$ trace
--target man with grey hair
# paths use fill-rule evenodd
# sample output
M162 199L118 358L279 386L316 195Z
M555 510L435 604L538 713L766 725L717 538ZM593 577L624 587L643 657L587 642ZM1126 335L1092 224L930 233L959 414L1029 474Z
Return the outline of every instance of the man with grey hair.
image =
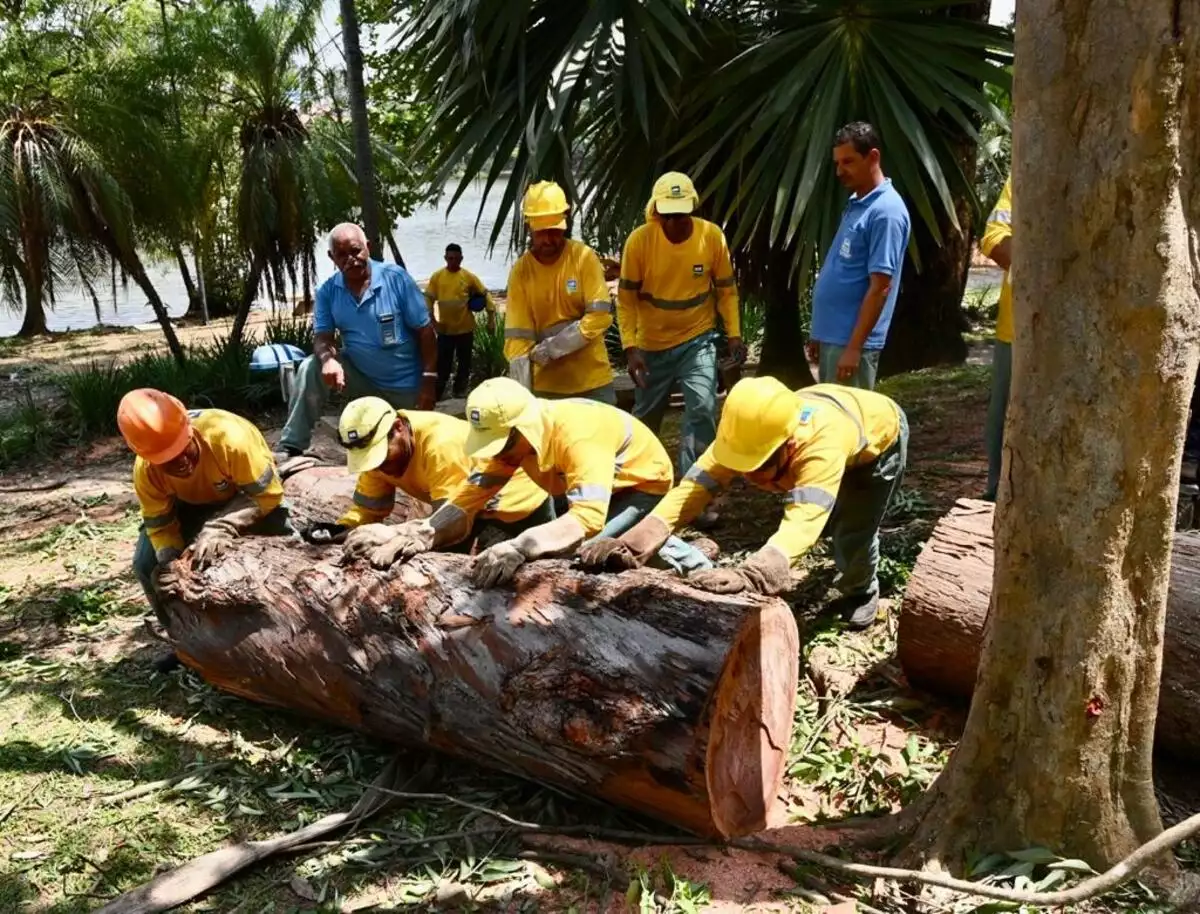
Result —
M397 408L433 409L436 398L437 366L437 340L421 290L403 266L371 260L367 240L360 226L343 222L330 233L329 254L338 271L317 290L313 319L315 353L300 364L290 399L288 419L280 438L281 455L295 456L310 447L312 431L332 391L346 391L349 397L378 396ZM340 348L335 341L335 333L341 336Z

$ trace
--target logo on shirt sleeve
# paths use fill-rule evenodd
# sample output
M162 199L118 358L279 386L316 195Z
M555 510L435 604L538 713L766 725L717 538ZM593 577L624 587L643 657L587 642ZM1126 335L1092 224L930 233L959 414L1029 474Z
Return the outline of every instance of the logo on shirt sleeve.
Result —
M578 287L577 281L574 279L568 279L566 282L566 291L572 294L576 292Z
M697 277L703 276L704 272L704 266L701 264L696 264L692 266L693 275Z
M811 419L815 411L815 408L810 406L804 406L799 415L799 424L807 424Z

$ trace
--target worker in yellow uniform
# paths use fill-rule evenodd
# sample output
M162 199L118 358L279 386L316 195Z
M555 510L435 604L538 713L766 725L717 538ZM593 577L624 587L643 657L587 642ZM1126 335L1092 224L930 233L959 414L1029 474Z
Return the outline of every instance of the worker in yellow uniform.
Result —
M424 520L389 526L382 523L393 511L397 489L436 510L464 484L469 474L465 446L469 428L464 420L437 412L397 410L382 398L366 397L350 402L339 419L339 439L347 451L347 471L358 476L352 504L336 522L315 522L301 533L309 543L345 542L349 558L367 557L377 567L389 567L406 550L408 541L422 529L437 530ZM438 546L456 551L468 550L473 544L485 547L554 517L552 502L546 492L523 473L516 473L489 503L444 530Z
M1000 292L993 350L991 394L985 429L988 469L987 485L984 498L992 502L996 498L1002 465L1003 437L1011 380L1013 331L1011 266L1012 254L1012 199L1011 176L1009 176L989 217L979 245L982 253L1005 270Z
M531 248L514 264L509 278L504 350L513 377L541 398L581 397L615 405L612 371L604 341L605 332L612 324L612 304L599 256L588 246L566 237L568 205L564 191L554 182L540 182L529 187L523 202L523 214L532 235Z
M717 404L717 318L722 319L732 359L743 361L746 353L740 335L739 302L729 249L720 227L693 214L700 200L688 175L669 171L656 181L646 211L646 223L634 230L626 242L620 265L617 318L629 373L635 384L634 415L658 433L673 386L679 384L685 406L679 438L678 472L684 475L715 436Z
M469 384L476 325L476 312L486 310L488 330L495 331L496 309L490 294L476 275L462 266L463 254L460 244L447 244L444 255L446 267L435 272L428 281L424 294L438 337L437 400L443 399L454 366L453 396L465 398Z
M469 430L465 452L473 462L470 477L429 519L426 543L413 545L402 557L445 543L451 530L485 507L521 470L553 496L565 497L566 513L476 555L474 577L479 586L493 586L510 578L522 563L539 558L572 553L581 542L598 535L617 536L644 518L672 486L672 465L661 443L642 423L615 406L581 399L552 401L537 398L511 378L496 378L481 383L467 399ZM657 551L662 564L681 573L712 567L707 558L691 545L674 536L665 538Z
M748 591L774 595L791 587L790 567L811 548L828 524L842 596L832 607L846 616L850 627L865 628L875 620L878 608L879 526L902 477L907 455L908 425L899 405L881 393L822 383L793 392L772 377L740 380L728 394L714 444L701 456L681 481L644 520L618 539L596 539L579 550L581 560L586 566L619 569L638 567L661 546L673 530L695 518L717 491L740 475L759 488L783 494L786 506L780 527L761 549L739 566L702 571L691 576L689 582L716 593Z
M146 388L129 391L119 403L117 419L121 435L136 456L133 469L134 491L141 508L142 524L133 559L134 572L163 627L168 624L155 590L167 566L180 556L190 542L193 546L196 568L205 569L242 534L293 534L280 479L270 449L260 431L248 420L220 409L187 410L178 399L162 391ZM249 498L251 505L232 512L221 510L239 494ZM166 670L179 662L172 655L158 665Z

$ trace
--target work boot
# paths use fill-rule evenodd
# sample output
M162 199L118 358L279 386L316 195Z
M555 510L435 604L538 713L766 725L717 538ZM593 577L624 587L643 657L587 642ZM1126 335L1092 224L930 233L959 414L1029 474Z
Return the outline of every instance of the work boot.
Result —
M282 445L271 454L277 467L296 457L300 456L302 452L296 448Z
M831 602L828 608L834 613L842 617L850 630L863 630L870 627L876 620L879 608L879 599L877 594L868 594L845 595Z

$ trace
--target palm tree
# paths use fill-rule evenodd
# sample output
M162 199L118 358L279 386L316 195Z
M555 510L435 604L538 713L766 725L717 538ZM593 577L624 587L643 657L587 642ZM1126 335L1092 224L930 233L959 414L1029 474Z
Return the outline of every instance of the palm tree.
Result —
M856 118L874 120L885 137L885 166L910 203L915 229L897 322L915 328L915 339L895 340L889 347L924 363L964 355L958 316L972 222L979 208L971 185L980 123L1004 120L984 87L1010 84L1011 33L987 25L987 0L609 0L603 3L557 3L552 0L420 0L397 45L426 77L423 90L437 102L429 138L441 183L462 175L451 203L480 175L488 192L500 188L499 215L490 241L497 241L506 218L518 226L515 205L528 182L545 177L564 181L584 203L583 231L613 250L635 224L656 174L669 168L691 172L704 193L707 214L725 225L737 254L742 286L766 295L770 306L762 367L796 382L808 375L797 353L799 302L836 229L845 196L831 167L830 144L837 127Z

